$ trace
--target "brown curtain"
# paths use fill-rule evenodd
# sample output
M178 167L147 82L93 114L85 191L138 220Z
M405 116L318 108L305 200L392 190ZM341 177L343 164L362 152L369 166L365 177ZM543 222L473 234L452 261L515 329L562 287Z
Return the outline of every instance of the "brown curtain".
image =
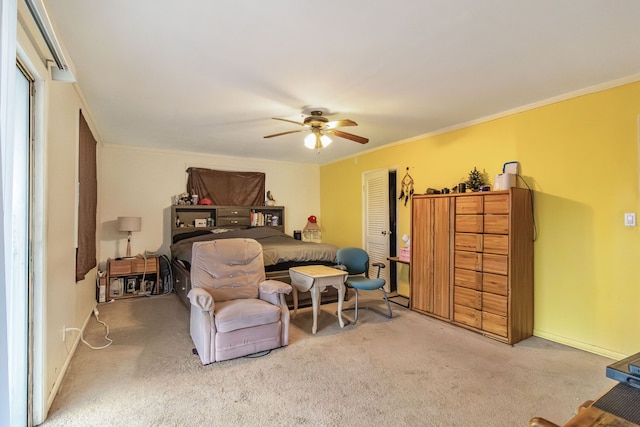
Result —
M97 198L96 157L96 141L80 110L79 139L79 194L78 217L78 246L76 252L76 281L83 280L88 272L97 265L96 256L96 220Z
M265 174L257 172L245 172L223 171L192 167L187 169L188 175L187 190L191 195L197 194L200 200L207 198L211 200L214 205L247 206L260 206L264 204L265 196Z

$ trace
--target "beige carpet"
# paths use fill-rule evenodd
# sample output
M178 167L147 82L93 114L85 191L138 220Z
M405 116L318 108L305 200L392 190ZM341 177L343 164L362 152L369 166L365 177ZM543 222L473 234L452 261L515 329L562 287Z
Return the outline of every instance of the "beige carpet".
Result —
M473 426L525 426L532 416L542 416L558 423L567 422L582 401L595 398L615 383L605 377L605 368L612 360L534 337L512 347L466 330L424 316L393 304L394 317L390 320L370 311L362 311L358 324L339 329L334 304L322 306L317 335L311 335L311 308L302 309L292 323L290 345L262 357L237 359L203 366L193 353L188 330L189 313L175 295L164 297L123 300L99 305L100 318L110 326L113 345L103 350L92 350L80 343L44 426L182 426L205 425L228 426ZM84 337L95 346L104 344L104 328L92 318Z

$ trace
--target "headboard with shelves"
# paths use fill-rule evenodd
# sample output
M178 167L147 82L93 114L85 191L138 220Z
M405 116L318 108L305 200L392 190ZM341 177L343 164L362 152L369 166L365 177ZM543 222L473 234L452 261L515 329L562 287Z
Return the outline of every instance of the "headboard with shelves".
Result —
M173 205L171 211L171 234L172 242L175 235L198 230L204 230L216 228L222 228L270 226L284 232L285 214L283 206L228 206L206 205Z

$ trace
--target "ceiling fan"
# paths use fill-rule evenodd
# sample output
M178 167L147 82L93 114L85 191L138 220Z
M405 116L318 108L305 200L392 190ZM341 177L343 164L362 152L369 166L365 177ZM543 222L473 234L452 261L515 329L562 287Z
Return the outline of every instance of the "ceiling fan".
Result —
M311 149L317 149L324 148L333 141L326 135L328 134L347 139L363 144L367 144L370 139L335 129L344 126L357 126L357 123L349 119L330 121L325 117L323 117L323 111L319 109L310 110L310 115L304 118L303 122L298 122L291 120L279 118L273 118L273 119L287 122L302 126L305 128L273 134L265 136L263 138L270 138L293 133L310 131L310 133L305 139L305 146Z

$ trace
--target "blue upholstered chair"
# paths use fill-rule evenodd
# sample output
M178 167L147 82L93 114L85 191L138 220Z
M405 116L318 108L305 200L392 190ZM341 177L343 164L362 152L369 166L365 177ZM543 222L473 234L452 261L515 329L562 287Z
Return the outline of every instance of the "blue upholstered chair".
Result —
M349 275L345 282L348 288L352 288L355 290L354 325L357 321L358 317L358 294L359 290L371 291L372 290L381 290L388 309L388 318L392 318L392 313L391 309L384 286L386 282L384 278L380 278L380 270L386 266L382 263L373 263L372 266L377 268L376 278L369 278L369 257L366 251L360 248L349 247L339 249L336 254L337 262ZM371 309L371 307L361 307L364 309Z

